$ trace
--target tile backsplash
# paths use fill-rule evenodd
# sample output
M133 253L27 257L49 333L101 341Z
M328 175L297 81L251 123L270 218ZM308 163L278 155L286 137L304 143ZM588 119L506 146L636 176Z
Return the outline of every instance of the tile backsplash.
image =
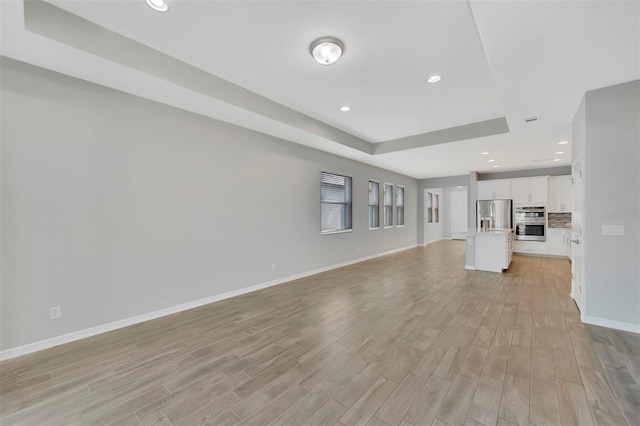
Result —
M548 228L571 228L572 222L571 213L548 213Z

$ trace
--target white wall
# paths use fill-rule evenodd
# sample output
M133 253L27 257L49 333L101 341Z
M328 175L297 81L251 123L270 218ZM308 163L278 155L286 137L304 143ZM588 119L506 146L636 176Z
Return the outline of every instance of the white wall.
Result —
M8 349L305 272L417 244L417 180L247 130L4 58L1 63L2 150L1 217L2 233L1 334L0 349ZM320 169L344 172L354 176L353 233L320 235ZM369 231L367 221L368 178L405 185L406 227ZM48 317L51 306L62 306L63 318L51 322Z
M583 196L583 263L584 267L583 286L585 295L584 320L588 322L640 332L640 145L640 80L587 92L574 121L573 131L574 145L573 155L574 161L584 151ZM624 225L624 236L602 236L602 225Z

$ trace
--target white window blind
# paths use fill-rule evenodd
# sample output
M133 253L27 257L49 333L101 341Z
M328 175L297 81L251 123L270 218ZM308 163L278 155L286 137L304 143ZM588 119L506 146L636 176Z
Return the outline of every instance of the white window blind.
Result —
M396 186L396 226L404 226L404 187L400 186Z
M384 184L384 195L383 193L384 200L384 226L387 227L393 226L393 184Z
M329 233L339 231L348 230L352 228L352 177L326 172L321 172L321 233Z
M369 229L374 229L379 228L380 224L379 212L380 208L379 191L379 182L373 181L369 181L369 202L368 206Z

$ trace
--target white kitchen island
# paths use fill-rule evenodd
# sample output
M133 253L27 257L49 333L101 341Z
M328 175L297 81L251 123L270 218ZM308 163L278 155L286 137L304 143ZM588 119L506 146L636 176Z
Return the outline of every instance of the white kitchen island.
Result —
M512 229L492 229L487 231L483 231L478 229L470 229L466 236L466 262L465 269L472 270L478 270L496 272L502 272L508 269L512 258L514 233Z

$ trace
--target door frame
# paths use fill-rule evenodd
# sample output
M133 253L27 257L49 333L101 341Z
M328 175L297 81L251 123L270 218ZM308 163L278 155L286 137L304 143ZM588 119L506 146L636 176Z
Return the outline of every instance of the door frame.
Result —
M584 236L584 230L585 226L584 219L584 179L585 173L584 152L581 152L572 164L572 222L575 226L572 226L571 261L571 295L580 310L581 318L584 317L586 309L586 300L585 295L586 291L584 279L585 275L584 249L585 245ZM576 266L574 249L580 250L580 264ZM579 224L578 233L576 233L575 218L579 218ZM576 189L576 179L579 179L579 187ZM578 246L572 240L579 240ZM580 282L576 283L576 275ZM577 266L580 271L575 271Z
M454 240L454 229L453 225L454 221L454 205L453 200L455 196L453 194L463 194L464 203L466 208L464 210L464 216L466 225L462 233L461 237L456 239L465 239L465 233L468 232L469 225L468 224L468 186L463 189L457 190L458 188L456 186L456 190L449 191L449 197L450 215L449 219L450 227L450 238Z

